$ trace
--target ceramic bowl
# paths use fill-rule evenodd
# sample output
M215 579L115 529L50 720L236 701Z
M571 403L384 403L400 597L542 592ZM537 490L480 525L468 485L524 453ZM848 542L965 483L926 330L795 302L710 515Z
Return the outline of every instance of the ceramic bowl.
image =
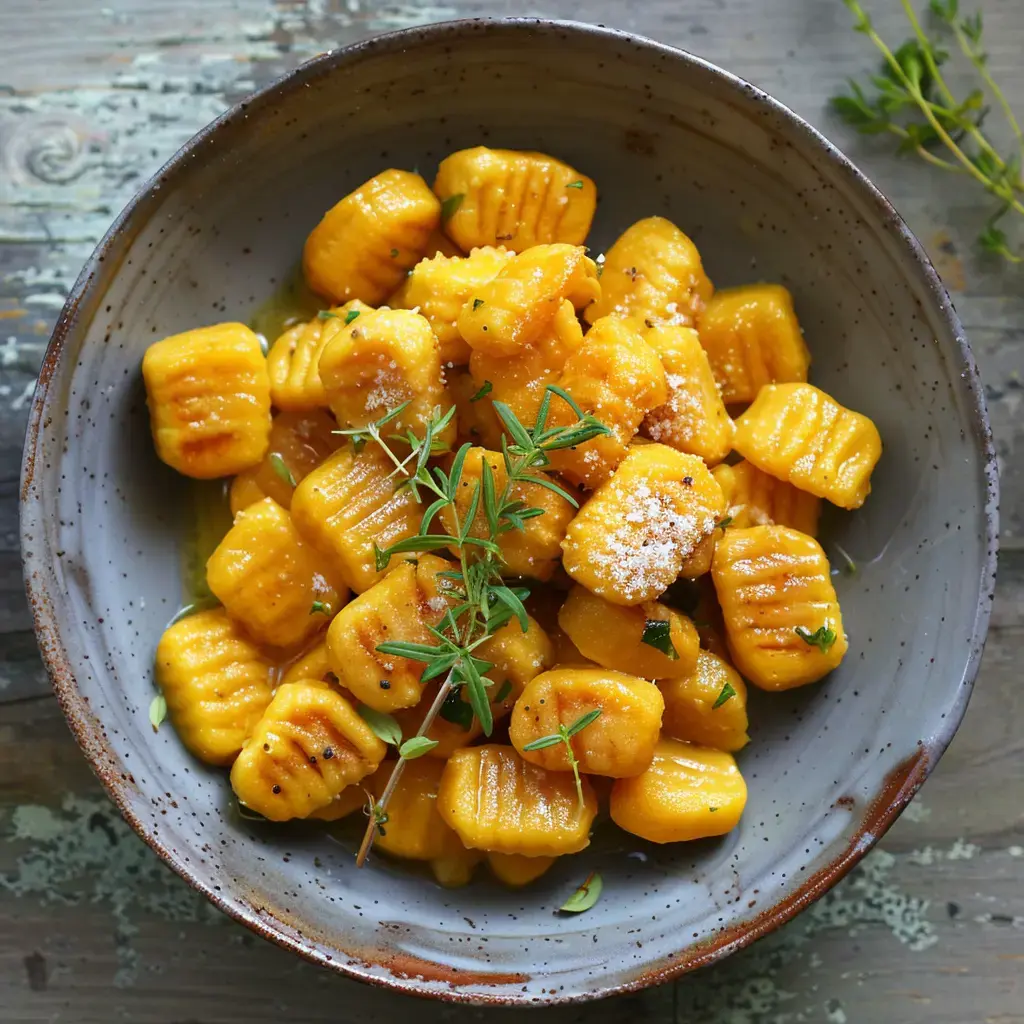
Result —
M646 986L723 957L783 922L832 886L884 832L932 769L962 717L981 653L992 594L996 537L995 462L977 369L945 291L917 242L883 196L817 132L763 92L690 55L637 37L580 25L516 19L451 23L388 35L315 59L233 109L188 143L123 212L86 266L60 318L39 380L23 466L24 556L39 641L73 731L122 813L162 858L228 914L307 958L361 979L447 1000L504 1003L577 1001ZM741 827L722 840L658 848L607 828L583 855L567 858L525 893L505 891L483 878L467 889L447 891L382 859L358 872L349 849L317 832L266 830L233 814L226 778L189 757L169 726L154 734L147 719L155 642L178 603L186 487L153 455L139 364L150 341L203 323L247 318L296 263L304 236L333 201L381 168L417 166L429 176L445 153L478 143L552 151L595 178L602 194L590 244L600 250L634 219L658 213L672 219L695 239L716 285L778 280L792 289L813 357L814 381L878 423L886 448L864 509L825 521L824 545L850 553L858 572L835 577L852 648L841 668L816 687L752 700L752 742L739 758L751 792ZM604 897L579 917L554 911L591 869L604 875Z

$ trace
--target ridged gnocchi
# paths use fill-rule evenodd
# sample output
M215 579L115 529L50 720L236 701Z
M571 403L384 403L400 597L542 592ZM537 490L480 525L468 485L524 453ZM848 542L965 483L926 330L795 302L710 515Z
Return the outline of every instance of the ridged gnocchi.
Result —
M780 285L753 285L716 292L699 319L699 335L725 403L745 404L754 401L763 386L774 383L806 381L810 358L788 289Z
M148 346L142 365L155 447L160 459L184 475L205 480L235 474L258 464L267 451L271 426L270 389L266 366L257 335L240 323L227 323L185 332Z
M634 447L613 477L597 489L571 522L563 542L563 565L571 577L594 593L615 604L631 606L658 598L679 575L684 563L714 530L724 513L725 503L721 490L702 460L657 443Z
M336 452L300 482L292 497L291 515L300 533L315 548L341 581L357 593L363 592L383 577L388 568L401 559L395 555L382 570L376 568L374 545L384 548L415 535L420 516L418 504L409 489L400 489L393 475L394 466L377 445L368 445L357 453L350 444Z
M441 205L419 174L392 168L371 178L332 207L309 235L303 249L303 268L306 280L312 290L339 304L357 299L374 306L380 304L399 286L408 271L425 255L432 232L440 225Z
M572 775L568 772L550 771L523 760L512 747L489 744L455 751L447 762L438 792L438 811L467 847L497 853L554 857L583 850L589 843L590 828L597 811L596 797L587 780L582 778L583 801L580 805Z
M601 279L601 297L583 313L591 324L605 316L612 315L632 320L639 328L666 325L693 326L713 294L713 286L704 271L699 252L690 238L672 222L660 217L650 217L632 224L606 252Z
M558 383L585 413L592 414L608 429L607 433L577 446L553 452L552 466L573 483L592 489L604 483L625 457L630 443L647 413L666 403L668 394L665 370L657 354L628 322L615 317L607 317L594 323L580 347L566 361ZM560 404L553 409L553 422L566 424L575 417L567 406Z
M434 191L449 211L444 229L462 248L468 250L475 246L504 246L516 253L538 245L557 242L581 245L587 236L595 210L597 194L594 182L570 166L543 153L495 149L481 146L452 153L441 162L434 183Z
M242 805L273 821L303 818L331 803L345 788L375 771L387 751L384 744L342 695L321 683L301 681L280 686L262 718L234 762L231 772L231 786Z
M342 606L347 597L347 589L333 585L323 573L313 550L302 540L287 511L269 497L239 512L233 526L207 562L207 582L211 591L251 635L274 647L291 647L303 642L321 629L325 620ZM323 605L323 613L313 611L315 604Z
M781 384L763 387L756 399L736 423L735 449L748 461L761 470L843 508L860 508L870 491L870 476L881 455L881 440L876 427L869 418L845 408L824 392L808 384Z
M165 698L170 719L184 745L200 759L214 765L230 764L262 716L272 697L273 665L222 608L191 614L169 626L158 643L155 661L156 680Z
M513 710L509 731L510 741L523 758L550 771L571 771L567 744L559 743L531 750L533 742L559 732L560 725L568 729L577 721L598 709L600 713L592 723L567 739L581 772L617 778L638 774L649 766L660 731L664 702L661 693L653 682L610 669L572 668L548 671L536 677L525 687Z
M569 300L575 308L584 308L600 294L596 265L586 254L584 247L564 244L536 245L516 255L488 282L474 289L463 306L457 324L458 331L471 349L497 356L512 356L538 339L565 300Z
M512 250L490 246L472 248L468 256L446 256L438 254L423 260L415 266L400 289L388 300L392 308L416 310L427 320L439 343L441 360L444 365L464 365L468 363L471 351L459 332L458 321L463 307L474 291L494 278L513 256Z
M748 681L763 689L780 690L816 682L840 663L848 647L827 558L816 540L791 528L773 525L728 530L716 546L712 574L723 614L729 649L736 666Z

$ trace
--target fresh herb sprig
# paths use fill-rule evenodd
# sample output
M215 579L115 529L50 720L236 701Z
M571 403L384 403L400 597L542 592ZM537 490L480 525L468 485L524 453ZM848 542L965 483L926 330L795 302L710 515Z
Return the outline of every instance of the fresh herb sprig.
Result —
M448 444L440 437L452 420L456 411L454 405L442 413L440 408L434 408L432 418L425 424L423 438L419 437L410 429L404 434L382 434L383 428L397 419L411 403L411 399L388 411L379 419L365 426L332 431L334 434L349 437L357 455L370 442L377 444L394 465L391 476L402 475L402 485L411 487L418 501L419 497L416 482L417 473L426 469L429 458L449 451ZM409 448L409 454L400 459L390 445L388 441L397 441Z
M601 714L601 709L597 708L586 713L568 726L560 724L556 733L541 737L523 746L524 752L541 750L560 743L565 745L567 759L574 776L578 799L578 805L581 810L584 805L584 797L578 759L573 749L571 741L573 737L596 720Z
M528 429L504 402L493 403L508 435L501 438L505 483L499 488L494 471L485 457L481 462L480 475L460 516L458 502L465 462L472 445L464 444L455 454L448 469L428 465L430 446L425 438L407 481L418 499L432 497L422 516L418 534L382 549L375 546L375 568L385 570L393 555L448 548L460 559L458 568L439 574L442 593L450 602L439 624L428 628L435 644L389 641L376 645L378 653L423 662L422 682L444 678L413 740L424 738L450 697L464 690L471 710L486 736L493 728L492 702L502 698L504 686L491 695L495 683L486 676L493 665L476 655L477 649L514 617L525 634L530 623L523 602L530 592L525 588L508 586L502 576L504 565L499 540L506 532L525 529L528 520L544 513L514 496L519 485L533 484L549 489L578 508L572 495L539 471L550 464L550 454L611 433L607 427L583 411L567 392L554 385L548 385L534 425ZM364 864L390 798L399 782L407 759L401 753L381 796L373 806L357 859L357 866ZM547 426L552 399L565 401L578 419L567 426ZM431 533L433 521L444 511L448 516L447 532ZM481 511L487 536L475 536ZM371 438L379 443L381 421Z
M870 76L867 87L851 79L849 93L832 97L833 110L860 132L867 135L890 134L899 139L898 153L916 155L938 169L974 178L997 202L977 240L984 250L1016 264L1024 262L1024 252L1014 248L1000 223L1010 214L1024 217L1024 133L1004 93L991 74L982 44L983 15L960 16L959 0L930 0L929 11L947 39L951 37L982 79L982 85L958 100L939 69L950 58L940 39L929 36L909 0L900 0L914 35L894 50L881 38L859 0L841 0L855 17L854 29L868 37L884 57L881 73ZM982 129L992 101L1000 108L1015 139L1015 151L1003 157Z

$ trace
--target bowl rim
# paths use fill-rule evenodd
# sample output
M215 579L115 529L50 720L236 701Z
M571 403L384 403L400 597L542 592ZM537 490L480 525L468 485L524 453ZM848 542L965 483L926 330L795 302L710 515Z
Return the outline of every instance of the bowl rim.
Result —
M481 987L504 984L500 975L470 974L423 962L432 972L418 974L414 969L374 974L372 968L388 964L327 956L314 939L308 945L281 928L279 922L229 900L193 875L183 857L150 833L134 811L130 787L104 763L93 720L77 688L70 660L59 638L57 603L47 584L45 551L35 543L35 525L47 515L37 491L32 487L44 424L45 403L66 342L91 325L92 315L79 323L79 309L104 288L116 273L119 259L106 259L136 227L146 222L166 189L223 129L240 123L311 80L368 57L398 53L420 43L481 32L513 35L523 32L568 33L599 38L606 44L626 43L669 61L682 63L719 79L745 102L775 115L846 176L872 213L892 230L956 343L961 391L984 475L985 554L980 568L978 605L971 631L969 656L952 705L930 743L919 741L917 751L885 779L846 849L789 895L755 917L735 924L720 936L681 948L668 962L625 969L626 980L607 985L598 980L586 990L550 993L546 1005L576 1003L641 990L724 958L784 924L843 878L887 831L932 771L961 723L978 672L990 617L998 551L998 483L996 453L979 371L952 302L923 247L883 193L833 143L790 108L742 78L683 49L635 33L572 20L524 17L451 19L388 32L314 56L231 106L187 141L137 192L111 225L83 267L58 318L43 359L32 402L21 467L21 542L25 583L36 636L56 697L91 767L126 821L168 866L227 915L280 946L339 973L383 988L454 1003L536 1006L533 996L506 986L500 994L481 992ZM449 983L444 989L428 987L439 979Z

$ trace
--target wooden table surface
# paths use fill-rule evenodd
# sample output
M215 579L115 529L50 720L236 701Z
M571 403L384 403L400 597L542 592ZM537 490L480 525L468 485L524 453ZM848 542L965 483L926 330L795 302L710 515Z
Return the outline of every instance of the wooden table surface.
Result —
M835 891L782 930L718 966L654 991L586 1007L532 1011L552 1021L754 1024L806 1022L905 1024L1024 1023L1024 695L1019 658L1024 654L1024 469L1015 447L1023 442L1024 274L978 257L971 247L985 204L975 188L892 154L890 144L856 137L829 113L826 99L847 76L861 72L876 58L837 0L542 0L522 10L496 0L391 3L384 0L2 0L0 7L0 1022L191 1024L289 1020L298 1024L393 1021L413 1012L422 1023L523 1019L524 1011L486 1011L414 1002L316 970L219 915L162 865L121 821L85 764L51 695L33 638L21 583L17 520L18 475L23 435L34 381L50 329L85 257L124 202L177 147L227 105L309 56L393 28L466 15L543 14L604 22L689 49L761 85L831 136L888 193L927 247L953 293L986 381L1003 480L1003 552L992 628L978 685L964 724L923 793L879 846ZM992 69L1024 116L1024 2L983 0ZM876 22L896 42L906 34L894 0L874 0Z

